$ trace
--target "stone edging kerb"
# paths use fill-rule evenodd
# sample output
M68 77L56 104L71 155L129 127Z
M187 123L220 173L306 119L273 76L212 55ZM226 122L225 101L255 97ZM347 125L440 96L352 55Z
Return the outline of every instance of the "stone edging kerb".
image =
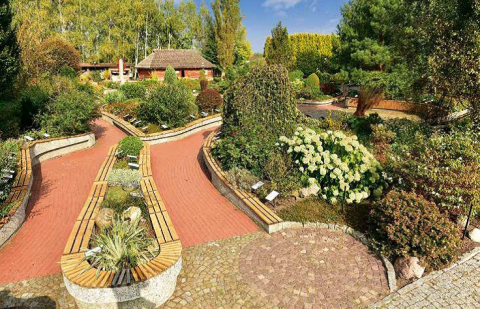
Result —
M95 144L95 137L94 133L87 133L69 137L61 137L35 141L29 144L21 150L21 156L17 173L11 192L3 206L6 206L6 203L16 202L21 200L19 205L16 208L12 209L6 222L0 223L0 248L19 229L25 220L26 216L26 210L28 203L33 182L33 176L32 167L46 160L91 147Z
M108 122L118 127L130 135L139 137L142 141L147 142L151 145L165 143L181 139L200 131L221 125L222 119L221 115L213 115L203 118L198 119L189 123L183 127L173 129L151 134L146 134L128 122L108 112L102 111L102 118Z

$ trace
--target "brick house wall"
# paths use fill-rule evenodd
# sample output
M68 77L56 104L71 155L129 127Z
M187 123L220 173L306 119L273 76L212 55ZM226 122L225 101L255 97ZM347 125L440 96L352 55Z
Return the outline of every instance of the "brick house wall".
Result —
M152 75L156 75L156 76L159 80L163 80L165 76L165 70L159 70L161 69L156 70L146 69L139 69L137 70L138 74L138 78L141 80L144 79L148 79L152 78ZM177 75L178 79L184 77L194 79L199 79L201 69L186 69L184 70L176 70ZM206 69L205 71L207 79L213 79L213 70L211 69Z

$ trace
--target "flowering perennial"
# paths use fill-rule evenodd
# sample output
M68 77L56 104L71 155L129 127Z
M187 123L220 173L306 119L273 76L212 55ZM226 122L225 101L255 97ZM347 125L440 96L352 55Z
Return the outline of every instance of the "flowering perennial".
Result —
M372 195L380 196L385 185L384 178L386 177L379 163L365 147L359 143L356 136L347 136L341 131L329 131L318 134L314 130L298 127L293 138L282 136L278 145L286 149L287 153L291 154L295 163L312 186L315 182L321 189L318 194L324 199L333 204L343 200L347 203L358 203Z

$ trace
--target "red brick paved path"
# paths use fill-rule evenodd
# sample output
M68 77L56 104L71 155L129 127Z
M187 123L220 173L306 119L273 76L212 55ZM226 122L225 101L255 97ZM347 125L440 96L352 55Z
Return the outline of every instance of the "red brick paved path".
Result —
M74 223L87 197L95 177L108 151L109 147L118 141L126 134L102 120L97 120L94 130L98 141L94 147L47 161L34 167L34 179L32 191L27 210L27 219L16 235L0 251L0 284L58 273L62 270L58 263Z
M218 191L210 181L208 172L203 162L201 151L204 140L212 131L208 129L178 141L165 144L151 146L151 155L153 175L161 196L165 203L179 237L184 247L215 240L250 233L258 230L257 225L242 212L236 208L224 197Z

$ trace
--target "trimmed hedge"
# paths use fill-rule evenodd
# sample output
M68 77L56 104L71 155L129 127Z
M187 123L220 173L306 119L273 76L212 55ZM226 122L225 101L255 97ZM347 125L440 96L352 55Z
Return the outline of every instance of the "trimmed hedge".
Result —
M128 156L128 155L133 156L139 156L140 152L143 147L143 143L140 138L139 138L135 136L127 136L120 141L118 145L118 150L119 154L116 156L120 158L124 158Z

